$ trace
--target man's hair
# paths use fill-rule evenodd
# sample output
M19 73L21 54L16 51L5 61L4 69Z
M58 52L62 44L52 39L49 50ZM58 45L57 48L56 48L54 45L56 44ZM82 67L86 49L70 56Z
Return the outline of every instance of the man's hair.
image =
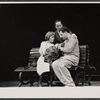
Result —
M55 33L51 31L48 31L45 36L45 40L49 40L50 36L55 35Z
M57 22L61 22L62 25L62 21L58 20L57 20L54 22L55 26Z
M67 27L63 27L59 30L62 31L64 34L65 31L71 34L71 32L69 28Z

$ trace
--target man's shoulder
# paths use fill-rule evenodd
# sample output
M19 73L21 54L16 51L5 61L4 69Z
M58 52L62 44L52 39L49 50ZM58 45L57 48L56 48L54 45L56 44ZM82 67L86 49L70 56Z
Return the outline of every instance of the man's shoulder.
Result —
M74 34L72 34L72 37L73 39L77 39L77 36Z

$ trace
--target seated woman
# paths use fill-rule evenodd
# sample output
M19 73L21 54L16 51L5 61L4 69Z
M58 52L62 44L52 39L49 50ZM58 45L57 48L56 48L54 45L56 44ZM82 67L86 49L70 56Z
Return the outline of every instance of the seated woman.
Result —
M48 48L52 47L53 46L54 46L53 41L54 43L54 37L55 33L50 31L46 33L48 34L45 35L45 39L46 41L41 42L39 50L40 56L37 62L37 72L39 75L40 76L44 73L47 72L51 71L50 70L50 66L48 65L50 65L46 58L46 54L48 54ZM54 47L52 48L54 49ZM49 49L49 51L50 51L50 50ZM42 77L40 77L40 78L41 78ZM39 85L40 85L40 84L39 83Z

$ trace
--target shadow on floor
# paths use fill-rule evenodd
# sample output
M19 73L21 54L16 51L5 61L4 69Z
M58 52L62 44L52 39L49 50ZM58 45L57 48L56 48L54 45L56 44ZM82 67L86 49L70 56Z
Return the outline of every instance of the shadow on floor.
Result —
M2 81L4 82L0 82L0 87L18 87L18 86L20 82L18 81ZM100 86L100 81L91 81L91 86ZM59 82L53 82L53 86L51 87L63 87L63 85ZM44 87L48 87L48 84L45 82L43 82L42 85ZM38 87L38 82L34 82L33 85L34 87ZM30 84L26 84L28 85L23 85L20 87L30 87ZM84 86L89 86L86 84L84 84ZM80 84L80 86L81 86L81 85Z

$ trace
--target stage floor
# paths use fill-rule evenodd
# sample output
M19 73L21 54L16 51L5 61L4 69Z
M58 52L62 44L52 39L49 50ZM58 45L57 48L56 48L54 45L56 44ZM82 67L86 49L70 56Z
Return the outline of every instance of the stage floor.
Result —
M57 83L55 86L49 87L44 83L43 82L43 87L38 87L36 82L34 83L34 87L30 87L30 84L26 85L22 85L21 87L18 87L19 81L8 81L6 82L0 82L0 98L41 98L39 99L43 98L49 98L49 99L50 100L50 98L58 98L57 100L59 100L59 98L61 98L60 100L62 99L63 98L100 98L100 81L91 81L91 84L93 85L89 86L88 85L73 87L66 87L59 85L61 84L57 85ZM45 99L41 99L43 100Z

